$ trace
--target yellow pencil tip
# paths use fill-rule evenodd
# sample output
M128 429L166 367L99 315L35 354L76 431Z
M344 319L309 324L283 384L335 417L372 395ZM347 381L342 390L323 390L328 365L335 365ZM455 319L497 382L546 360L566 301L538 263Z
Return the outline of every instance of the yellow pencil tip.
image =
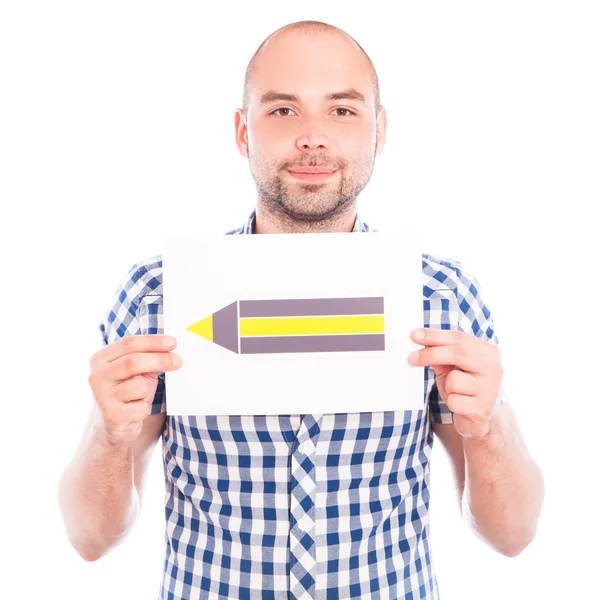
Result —
M209 314L209 316L191 325L186 329L193 333L213 343L213 316Z

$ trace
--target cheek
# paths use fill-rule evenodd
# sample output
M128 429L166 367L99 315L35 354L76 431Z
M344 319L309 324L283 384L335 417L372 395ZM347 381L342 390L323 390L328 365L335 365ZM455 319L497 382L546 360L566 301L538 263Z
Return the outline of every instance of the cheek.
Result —
M272 131L267 128L261 128L253 131L248 143L252 148L252 152L263 159L269 162L279 157L279 159L289 153L289 136L283 136L278 132Z
M355 157L359 160L365 156L370 156L375 147L376 137L374 130L372 128L365 126L366 127L356 128L351 131L349 130L340 133L336 145L341 155L348 157Z
M272 121L266 121L256 125L253 129L253 133L252 137L262 144L274 145L288 143L294 138L294 132L289 123L285 123Z
M250 162L254 171L261 174L262 177L271 178L281 176L281 170L283 166L281 155L277 155L277 150L273 148L272 143L267 146L262 144L260 140L253 138L248 145Z

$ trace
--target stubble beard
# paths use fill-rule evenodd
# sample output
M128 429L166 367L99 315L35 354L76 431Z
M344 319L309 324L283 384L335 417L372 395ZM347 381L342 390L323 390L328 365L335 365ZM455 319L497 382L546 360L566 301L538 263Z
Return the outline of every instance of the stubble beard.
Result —
M338 168L339 172L332 176L339 178L338 182L310 183L302 182L288 183L283 179L286 175L284 169L292 166L279 164L270 169L266 167L261 170L254 168L255 162L248 147L249 164L256 186L261 209L272 219L291 226L295 223L301 223L318 229L320 225L325 227L334 222L352 208L356 203L358 196L370 179L374 165L375 151L370 158L360 158L353 170L348 173L347 162L337 165L327 165L332 168ZM317 156L303 166L326 165L327 159ZM276 172L274 176L266 177L262 173Z

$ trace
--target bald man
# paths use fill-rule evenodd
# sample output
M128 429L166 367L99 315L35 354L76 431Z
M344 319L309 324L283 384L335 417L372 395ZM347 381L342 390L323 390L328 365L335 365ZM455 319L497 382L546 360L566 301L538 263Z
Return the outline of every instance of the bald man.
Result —
M477 280L456 261L423 254L424 329L412 332L412 339L425 347L408 362L424 372L423 410L327 414L208 416L166 416L165 372L179 369L183 359L173 351L176 341L164 335L161 255L142 260L129 268L100 324L103 348L93 355L89 380L94 399L83 438L60 483L60 505L70 542L85 560L96 561L125 538L140 513L144 478L154 446L161 435L166 491L165 556L159 596L162 600L213 598L299 599L310 598L440 598L431 555L429 520L429 462L435 433L450 456L464 520L480 538L505 556L517 556L534 538L544 494L542 473L528 452L501 385L502 369L492 314L483 301ZM243 225L229 234L374 231L357 215L357 201L385 144L386 112L380 104L378 78L371 60L352 37L327 23L304 21L280 28L263 42L247 66L243 107L235 113L235 142L242 156L247 157L257 190L257 205ZM260 381L231 381L230 394L243 395Z

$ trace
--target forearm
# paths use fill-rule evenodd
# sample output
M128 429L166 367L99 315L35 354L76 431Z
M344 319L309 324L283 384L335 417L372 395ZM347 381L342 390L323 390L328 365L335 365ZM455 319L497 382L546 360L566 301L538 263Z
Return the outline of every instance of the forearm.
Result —
M74 458L65 470L60 482L59 491L59 503L69 540L80 555L87 560L95 560L120 543L136 520L139 508L139 503L133 476L133 454L131 444L111 445L95 426L88 430L81 443Z
M498 551L508 556L514 556L521 552L535 536L544 493L543 477L539 468L522 445L508 422L497 412L489 433L481 438L463 438L466 464L464 492L462 502L463 516L474 532Z

